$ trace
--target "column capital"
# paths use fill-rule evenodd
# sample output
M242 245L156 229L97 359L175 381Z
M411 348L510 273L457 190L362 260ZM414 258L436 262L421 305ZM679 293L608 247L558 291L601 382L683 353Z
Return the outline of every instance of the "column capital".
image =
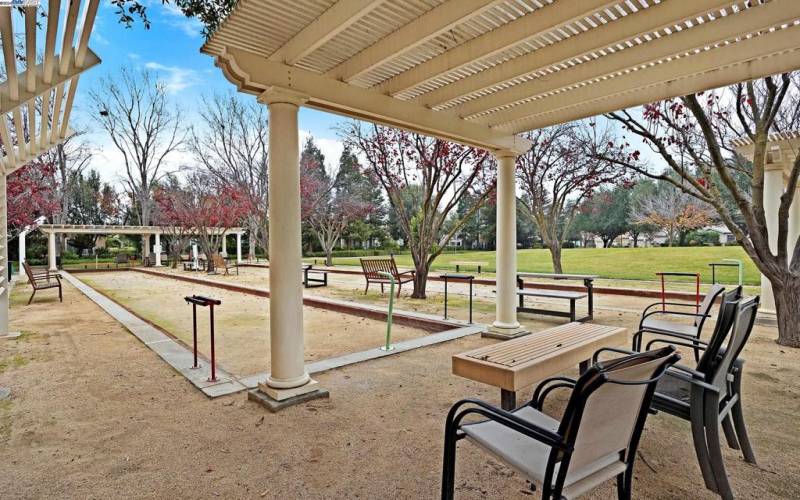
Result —
M512 158L516 159L520 154L512 150L495 150L494 149L493 154L497 159L504 158Z
M280 103L292 104L298 106L302 105L309 100L309 96L291 89L274 86L270 86L257 97L258 102L269 105L271 104Z

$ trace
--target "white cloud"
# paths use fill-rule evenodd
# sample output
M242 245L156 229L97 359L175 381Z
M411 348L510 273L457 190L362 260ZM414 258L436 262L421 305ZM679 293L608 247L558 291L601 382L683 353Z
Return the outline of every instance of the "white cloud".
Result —
M326 164L326 168L333 170L338 168L339 160L345 145L340 141L336 139L332 139L315 137L309 131L301 130L299 131L300 149L302 150L304 144L309 136L312 136L316 144L322 152L325 157Z
M152 61L145 64L145 68L165 74L163 81L166 87L167 93L175 93L200 83L201 79L196 71L192 69L175 66L168 66Z
M181 31L188 36L194 38L199 38L202 34L202 24L195 18L187 18L179 8L170 3L171 4L162 4L162 10L165 15L164 17L164 21L168 26Z

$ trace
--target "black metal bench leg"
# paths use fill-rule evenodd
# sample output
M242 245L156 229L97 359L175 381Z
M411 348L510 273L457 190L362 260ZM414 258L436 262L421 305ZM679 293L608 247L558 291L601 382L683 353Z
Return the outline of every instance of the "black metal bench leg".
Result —
M571 301L570 299L570 318L571 322L575 322L576 320L576 302L573 298Z

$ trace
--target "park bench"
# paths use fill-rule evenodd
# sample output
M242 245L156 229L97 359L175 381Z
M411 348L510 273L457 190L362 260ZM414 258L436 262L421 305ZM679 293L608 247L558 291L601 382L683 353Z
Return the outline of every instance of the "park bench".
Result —
M60 282L61 276L56 272L50 272L48 269L43 272L36 272L25 262L22 263L27 276L28 280L32 287L33 291L29 299L28 304L30 304L36 292L40 290L55 288L58 288L59 297L59 301L63 303L61 280Z
M456 273L460 272L460 267L465 266L476 267L478 274L480 274L483 267L487 267L487 262L481 261L454 261L450 263L456 266Z
M582 321L589 321L593 319L593 280L597 277L592 275L559 274L543 273L518 273L517 278L519 302L517 312L523 312L569 318L571 322ZM560 280L583 280L586 292L529 288L525 288L524 277ZM524 301L524 297L538 297L569 301L569 312L557 311L546 309L526 307ZM588 298L588 315L582 318L576 318L576 302L584 298Z
M235 269L237 275L239 274L238 263L235 262L231 263L225 258L220 255L216 253L212 255L212 260L214 269L224 269L224 275L230 275L230 269Z
M323 270L313 269L312 264L306 264L302 266L303 278L303 284L304 288L308 288L323 287L327 286L328 272Z
M127 254L125 253L120 253L115 256L114 262L116 267L118 268L120 264L127 265L129 265L129 258Z
M516 392L531 386L548 377L562 373L579 365L582 372L587 368L594 353L601 348L626 345L628 341L627 328L583 323L569 323L519 338L482 347L452 357L452 370L453 374L500 388L502 409L511 410L516 407Z
M396 284L398 285L397 292L397 297L399 297L402 284L413 281L415 276L415 271L411 270L409 271L399 272L393 256L388 258L364 258L360 259L362 268L366 282L365 295L367 294L370 283L379 283L383 294L385 284L389 284L392 282L380 273L387 273L393 276Z

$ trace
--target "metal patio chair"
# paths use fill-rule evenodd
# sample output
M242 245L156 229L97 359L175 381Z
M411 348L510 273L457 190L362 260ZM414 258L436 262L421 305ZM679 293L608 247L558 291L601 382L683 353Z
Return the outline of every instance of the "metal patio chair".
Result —
M725 291L724 287L718 284L714 284L704 298L698 309L692 313L686 310L677 310L672 308L696 308L696 304L676 302L659 302L648 305L643 311L637 331L633 334L632 347L633 351L640 352L645 334L649 334L653 336L667 336L689 341L699 340L706 320L710 316L710 312L718 297ZM683 323L674 320L686 319L693 318L692 323ZM694 349L695 361L699 360L699 349ZM660 305L660 309L654 309ZM670 309L663 307L668 305Z
M722 457L719 430L721 424L729 447L741 450L746 462L755 464L756 460L745 425L742 407L741 385L744 361L739 356L752 331L759 303L758 297L742 301L730 300L736 291L726 294L719 312L714 333L708 343L687 342L676 339L660 338L653 339L646 345L649 350L654 344L665 343L700 349L703 353L695 369L675 364L659 382L650 409L679 417L690 422L695 449L706 487L727 499L733 497ZM626 354L630 351L613 348L606 348L598 351L595 356L608 351Z
M546 378L538 387L531 402L511 413L479 400L467 399L458 402L449 411L446 422L441 499L452 500L454 493L456 443L465 437L484 448L520 472L534 484L541 485L543 499L571 498L589 491L610 479L616 478L619 498L630 498L636 450L656 384L667 368L680 359L673 346L669 346L650 352L640 353L593 365L577 381L563 377ZM572 388L572 393L561 421L550 417L541 411L541 403L550 391L561 387ZM480 416L487 420L470 423L462 422L466 416Z

